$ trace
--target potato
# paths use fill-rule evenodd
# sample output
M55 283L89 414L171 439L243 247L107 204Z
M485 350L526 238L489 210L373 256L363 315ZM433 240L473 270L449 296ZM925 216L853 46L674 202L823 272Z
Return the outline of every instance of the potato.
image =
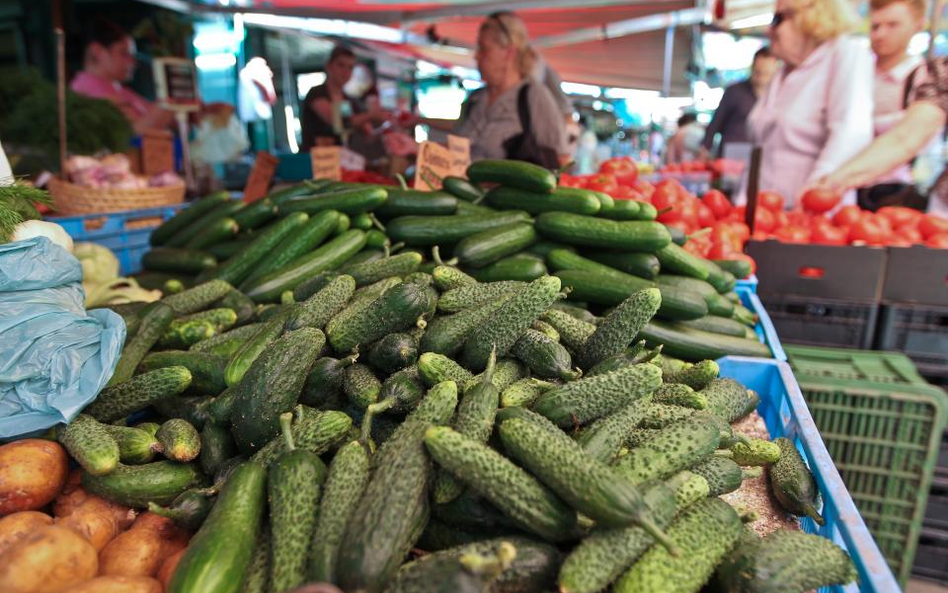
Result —
M24 439L0 446L0 516L20 511L40 509L53 501L63 488L68 474L68 456L62 446L55 442L41 439Z
M161 583L155 579L146 577L106 576L100 576L87 581L81 584L63 591L62 593L162 593L163 587Z
M22 539L28 534L44 526L52 524L53 520L51 516L45 514L37 511L21 511L21 512L10 514L0 520L0 555L9 547Z
M181 549L186 548L190 539L190 533L175 524L173 520L150 512L145 512L137 518L131 529L150 529L157 532L160 536L163 544L161 554L161 560L163 561Z
M53 513L55 517L63 518L68 516L90 496L81 486L82 471L80 467L72 471L67 478L63 491L58 495L53 504Z
M96 496L90 496L68 516L58 520L56 524L73 531L81 535L91 542L97 551L101 551L108 542L130 526L135 517L135 512L128 508L105 500Z
M167 588L178 564L186 551L186 549L181 549L166 559L162 564L157 574L157 578L165 588Z
M0 557L0 591L7 593L55 593L93 578L98 571L98 558L95 548L83 537L67 529L53 525L40 528L12 546Z
M141 528L137 529L133 528L118 535L103 548L99 555L100 574L105 575L136 576L154 576L160 567L163 560L162 553L164 542L159 532L148 528Z

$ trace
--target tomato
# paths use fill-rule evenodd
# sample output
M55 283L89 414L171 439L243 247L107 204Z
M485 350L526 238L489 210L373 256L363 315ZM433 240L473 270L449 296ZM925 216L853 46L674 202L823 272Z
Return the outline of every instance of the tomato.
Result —
M618 189L618 183L614 175L606 173L601 173L590 177L586 186L589 190L600 191L610 194Z
M778 192L764 191L758 192L758 206L773 211L782 211L784 207L784 198Z
M913 244L920 244L924 242L924 238L918 228L914 226L905 225L897 228L895 232L897 236L906 240Z
M682 198L677 207L680 213L680 219L688 224L696 228L700 228L704 226L700 224L698 208L701 204L696 199Z
M893 227L900 227L906 225L910 225L914 226L918 224L923 216L921 212L912 208L893 206L888 206L877 209L876 215L887 218L891 222Z
M929 214L924 216L919 223L918 228L921 233L926 240L931 236L944 233L948 233L948 220L934 215Z
M868 218L861 218L849 229L849 238L850 242L861 241L870 244L880 244L884 242L886 238L885 234L881 226L874 221Z
M708 259L732 259L735 254L739 253L740 249L734 249L732 245L725 243L720 243L714 242L712 245L706 256Z
M791 224L788 217L787 213L782 210L777 211L773 211L774 224L773 228L778 229L787 226Z
M948 232L944 232L942 233L938 233L930 236L926 239L925 244L927 247L941 249L948 249Z
M705 258L709 257L710 250L714 247L709 237L705 234L700 234L689 239L684 246L684 249L690 253Z
M816 224L811 227L811 241L816 244L827 245L847 245L849 232L846 228L835 227L827 222L825 223Z
M774 237L784 242L791 243L809 243L811 233L809 228L801 226L788 225L778 228L774 233Z
M632 187L642 194L649 197L653 194L655 190L655 186L649 182L644 179L639 178Z
M872 215L871 219L874 223L878 225L887 236L893 234L893 225L889 218L883 217L885 216Z
M599 172L613 175L620 184L632 186L638 178L638 167L634 161L627 157L617 157L603 162L600 167Z
M575 176L564 173L560 175L559 185L564 187L585 188L587 181L587 176Z
M842 199L842 194L831 190L816 188L806 190L801 199L801 203L804 210L815 213L821 213L829 211L836 207Z
M712 228L710 235L711 242L715 244L719 244L727 246L735 251L740 251L743 245L743 241L729 224L725 223L716 223Z
M811 215L801 210L792 210L784 212L788 224L799 226L810 226Z
M832 219L833 224L839 227L851 227L862 218L862 211L858 206L852 205L846 205L836 212Z
M702 203L711 210L715 218L721 219L729 214L733 208L732 204L722 192L718 190L710 190L703 195L701 199Z
M776 222L774 214L771 210L764 208L758 208L755 214L755 231L760 231L766 233L772 232L776 227Z

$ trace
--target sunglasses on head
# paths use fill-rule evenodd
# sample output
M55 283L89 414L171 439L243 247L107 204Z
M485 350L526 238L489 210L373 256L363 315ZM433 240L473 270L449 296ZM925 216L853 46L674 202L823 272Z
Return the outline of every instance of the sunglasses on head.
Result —
M502 17L508 15L513 14L506 11L499 11L490 14L487 18L495 22L498 26L503 34L508 40L512 39L510 32L505 23Z

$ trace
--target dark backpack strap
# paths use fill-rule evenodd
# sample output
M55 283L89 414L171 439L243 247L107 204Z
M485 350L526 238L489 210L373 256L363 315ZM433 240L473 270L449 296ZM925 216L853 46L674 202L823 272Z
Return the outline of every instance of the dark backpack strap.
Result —
M907 109L910 104L911 96L917 74L920 69L927 65L922 64L913 69L906 79L903 91L903 101L902 103L903 109Z
M530 134L532 127L531 116L529 106L529 94L530 84L528 83L522 86L518 94L518 102L517 100L519 118L522 129L522 133L526 135Z

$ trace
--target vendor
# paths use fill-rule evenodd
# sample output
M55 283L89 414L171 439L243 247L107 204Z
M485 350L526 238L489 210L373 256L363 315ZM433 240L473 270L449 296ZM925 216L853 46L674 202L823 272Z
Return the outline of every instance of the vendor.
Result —
M480 26L475 57L485 87L474 91L461 107L461 117L458 121L421 119L422 123L469 138L471 142L471 156L473 160L509 158L530 161L554 170L570 160L566 137L564 116L548 87L544 83L533 82L533 74L538 55L530 45L525 25L519 17L509 12L499 12L490 15Z
M135 42L120 26L108 21L97 21L90 27L83 50L83 69L73 79L70 86L73 91L90 97L109 100L118 107L130 122L136 134L141 134L148 130L169 128L174 123L174 114L150 102L123 84L132 79L137 64Z
M356 64L356 57L353 51L343 46L335 46L330 55L326 67L326 79L324 83L309 90L301 105L301 122L302 134L301 151L309 151L312 147L322 145L344 145L346 137L353 129L369 133L373 124L380 124L391 117L390 112L382 109L375 103L366 108L359 102L352 99L345 94L343 87L349 82Z

